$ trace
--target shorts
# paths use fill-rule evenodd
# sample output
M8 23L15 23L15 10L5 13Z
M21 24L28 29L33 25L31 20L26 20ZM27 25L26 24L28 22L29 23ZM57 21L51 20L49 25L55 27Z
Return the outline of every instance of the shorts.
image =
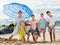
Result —
M29 32L35 33L36 35L40 36L40 34L38 28L34 29L36 30L31 29Z
M14 36L18 34L19 32L18 28L16 27L15 27L13 32L12 35Z
M48 32L55 31L55 28L50 29L52 28L48 28Z
M31 30L28 31L30 32L37 32L37 30L35 30L31 29Z
M29 33L30 31L31 30L26 30L26 33Z

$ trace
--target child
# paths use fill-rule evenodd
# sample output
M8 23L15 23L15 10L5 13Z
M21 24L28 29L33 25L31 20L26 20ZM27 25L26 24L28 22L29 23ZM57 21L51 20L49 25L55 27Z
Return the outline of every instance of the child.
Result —
M48 23L49 21L48 30L49 28L50 39L52 43L52 35L53 33L53 38L55 42L55 31L56 21L57 21L55 17L51 15L51 13L52 12L48 11L45 13L47 14L49 18Z
M27 42L29 42L29 38L30 34L29 29L30 31L30 21L28 19L25 24L26 26L26 32L28 37L27 38Z
M24 21L21 21L20 24L19 28L20 32L19 33L19 37L23 44L24 42L25 44L25 35L26 37L25 25Z
M42 30L43 36L43 41L45 41L45 35L47 24L46 19L45 21L44 14L42 12L40 16L41 18L39 22L39 31L41 32Z
M38 36L37 29L36 31L37 25L37 20L36 22L35 17L36 16L32 15L31 27L31 30L33 38L34 41L37 42Z

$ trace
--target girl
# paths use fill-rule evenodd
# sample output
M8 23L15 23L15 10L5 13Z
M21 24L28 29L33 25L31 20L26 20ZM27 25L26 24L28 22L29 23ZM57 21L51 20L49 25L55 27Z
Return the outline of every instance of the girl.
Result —
M40 16L42 17L41 18L39 22L39 28L40 34L42 31L43 35L43 41L45 41L45 35L47 24L46 19L45 21L44 14L42 12Z
M25 25L24 21L21 21L20 24L19 28L20 32L19 33L19 37L23 44L24 42L25 44L25 35L26 37Z
M30 32L29 33L30 27L30 21L28 19L25 24L26 26L26 32L28 37L27 38L27 42L29 42Z

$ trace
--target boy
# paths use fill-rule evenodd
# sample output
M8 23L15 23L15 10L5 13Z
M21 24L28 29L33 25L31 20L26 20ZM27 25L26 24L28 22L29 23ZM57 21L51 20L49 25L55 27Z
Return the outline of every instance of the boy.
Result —
M37 21L35 19L35 15L32 15L31 26L31 30L33 38L33 39L36 43L38 38L37 32L38 33L37 31L39 31L35 28L37 28Z
M52 16L50 11L47 11L46 14L48 15L49 19L48 23L49 21L48 30L49 28L50 39L52 43L52 35L53 33L53 38L55 42L55 30L56 22L56 18L53 16Z

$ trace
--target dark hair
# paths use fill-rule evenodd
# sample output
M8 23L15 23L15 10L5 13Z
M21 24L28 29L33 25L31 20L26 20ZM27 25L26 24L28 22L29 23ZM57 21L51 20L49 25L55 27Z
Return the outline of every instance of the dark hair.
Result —
M44 15L42 12L41 15Z
M18 14L23 12L21 11L19 11Z
M35 16L33 13L32 16Z
M50 13L50 11L45 12L48 13Z

